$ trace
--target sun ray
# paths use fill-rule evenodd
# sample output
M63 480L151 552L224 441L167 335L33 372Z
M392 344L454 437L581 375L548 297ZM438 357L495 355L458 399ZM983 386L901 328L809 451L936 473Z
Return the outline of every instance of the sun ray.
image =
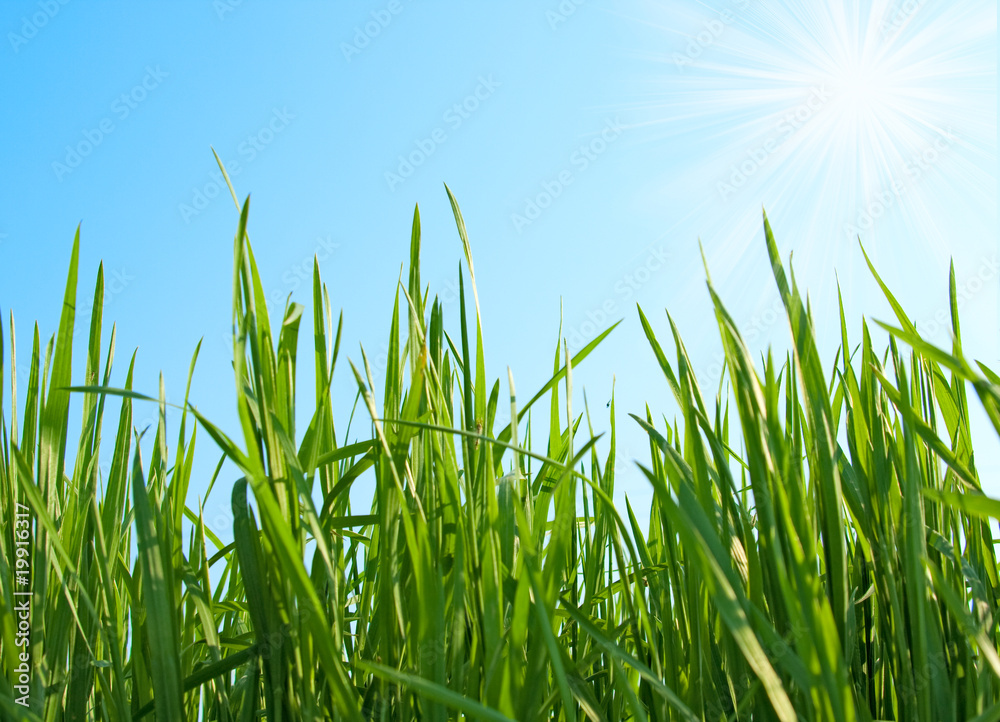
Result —
M748 273L748 255L760 259L760 206L783 225L782 251L796 250L796 271L813 291L814 304L835 302L834 268L845 290L853 286L853 274L868 275L859 261L858 237L890 277L927 278L940 285L951 256L966 262L996 251L996 5L968 2L934 3L911 0L849 0L843 3L741 1L706 9L700 21L674 5L656 5L660 26L686 28L686 34L665 36L667 49L649 57L659 71L637 82L643 99L628 106L644 133L640 141L670 173L650 195L689 199L687 206L705 209L694 220L716 278L725 280L735 293L762 286L754 273Z

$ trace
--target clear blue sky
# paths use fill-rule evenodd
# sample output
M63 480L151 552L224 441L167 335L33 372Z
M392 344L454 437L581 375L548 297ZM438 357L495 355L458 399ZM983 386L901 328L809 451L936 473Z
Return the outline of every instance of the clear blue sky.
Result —
M760 211L766 206L784 255L794 251L796 277L810 292L824 349L834 348L836 281L840 279L855 335L860 317L891 318L857 248L859 234L888 283L931 339L948 342L934 318L945 308L948 260L955 257L969 354L996 365L998 349L996 2L760 0L425 3L403 0L349 3L261 2L108 3L37 0L0 5L0 164L0 312L15 311L23 353L35 318L46 336L55 330L73 230L82 221L81 299L90 292L101 259L108 277L107 325L118 322L118 382L133 348L139 347L136 388L155 394L161 369L171 401L180 399L192 350L205 337L192 395L199 408L234 431L228 339L234 205L216 186L212 146L229 166L239 195L252 194L250 232L269 298L308 301L306 275L316 253L335 308L345 311L344 353L359 360L359 342L376 359L387 337L394 287L407 252L413 206L419 202L424 225L423 279L446 300L446 318L458 319L454 290L461 249L442 184L447 181L461 203L473 246L492 378L512 367L523 399L535 391L550 371L562 300L565 334L576 349L615 319L626 321L576 375L602 428L615 373L624 458L648 454L624 412L673 413L668 389L641 334L634 305L641 303L665 341L669 334L663 307L671 311L706 382L714 380L718 348L697 244L701 241L716 285L755 348L788 343L766 261ZM334 393L341 410L353 399L353 380L341 367ZM618 488L641 500L645 483L624 465ZM998 475L996 439L984 434L985 471ZM206 469L215 453L207 437L200 440Z

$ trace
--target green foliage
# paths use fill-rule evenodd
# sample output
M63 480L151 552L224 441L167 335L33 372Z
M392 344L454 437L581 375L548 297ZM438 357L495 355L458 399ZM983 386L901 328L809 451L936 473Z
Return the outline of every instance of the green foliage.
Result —
M768 251L792 332L792 351L779 366L770 353L758 367L710 282L733 398L705 399L673 319L674 360L669 359L642 309L639 318L680 410L675 425L657 428L650 411L633 417L649 436L650 459L641 466L655 494L647 524L615 506L616 414L612 398L607 452L599 453L589 412L573 412L572 373L612 329L573 356L556 345L551 379L521 407L509 372L510 424L497 429L500 381L489 384L471 247L458 204L448 190L467 264L460 271L459 343L446 332L442 304L420 283L420 213L414 213L409 276L395 294L381 407L366 356L350 369L372 429L370 438L352 444L334 425L330 390L342 334L315 263L312 302L315 373L308 425L296 430L298 338L304 307L290 301L273 329L246 228L250 201L243 203L234 244L232 355L239 430L232 438L185 402L173 449L168 444L165 393L154 399L132 391L132 360L123 389L110 388L115 330L101 365L103 274L98 272L84 381L71 387L78 239L74 243L59 331L43 350L35 327L25 396L19 399L13 315L0 343L0 438L0 702L5 718L35 720L523 720L1000 720L998 566L990 520L1000 515L1000 502L983 497L971 441L967 388L971 385L1000 434L1000 377L984 366L974 367L963 357L952 274L954 345L949 352L925 343L883 284L898 321L884 356L875 353L867 324L852 349L841 310L842 345L833 369L821 366L808 306L783 269L766 217ZM224 453L206 495L231 483L218 477L226 458L240 470L231 487L234 542L223 544L188 495L199 425ZM15 508L31 512L31 706L16 705L17 624ZM148 464L141 459L132 409L135 402L159 404ZM98 467L108 397L121 400L111 465L105 474ZM531 407L549 396L546 445L532 449ZM67 449L71 391L83 407L80 439ZM375 487L370 509L352 509L351 489L360 482ZM10 343L10 397L4 401L4 339Z

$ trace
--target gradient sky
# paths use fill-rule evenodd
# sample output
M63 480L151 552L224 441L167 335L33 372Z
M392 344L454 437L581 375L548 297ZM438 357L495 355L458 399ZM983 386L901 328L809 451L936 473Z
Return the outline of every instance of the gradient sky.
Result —
M766 259L760 209L766 208L784 256L793 251L797 279L810 293L828 372L836 342L836 285L839 277L852 334L858 339L860 317L892 319L857 246L859 236L886 281L927 337L946 344L947 264L954 257L968 354L994 366L998 361L996 2L756 0L425 3L403 0L352 3L221 1L112 3L37 0L0 4L0 125L0 312L16 314L23 369L34 319L46 338L56 327L73 233L81 221L81 306L103 259L107 278L106 325L118 322L116 383L122 383L129 353L138 347L136 389L155 394L161 369L170 401L181 399L192 349L204 337L191 399L225 428L236 431L227 327L230 320L232 244L238 211L217 185L213 146L227 165L240 198L251 193L250 235L273 313L279 313L287 294L308 305L308 274L314 254L345 321L343 352L359 361L361 343L378 368L415 203L423 218L423 278L444 301L447 323L457 323L456 272L462 255L443 184L448 183L462 207L473 248L491 379L512 368L522 398L528 398L549 376L563 306L563 334L575 350L618 318L625 322L576 373L575 389L586 389L596 428L607 428L606 406L615 376L623 459L618 489L642 504L649 491L629 461L649 454L626 412L674 415L669 390L641 333L634 304L641 303L665 343L670 335L663 308L673 313L707 387L717 382L719 349L699 249L701 242L715 284L754 348L787 347L788 335ZM997 438L980 432L979 467L992 494L1000 495ZM334 394L342 430L355 388L345 363L336 376ZM202 467L209 473L217 453L202 436ZM138 423L155 419L155 408L137 408Z

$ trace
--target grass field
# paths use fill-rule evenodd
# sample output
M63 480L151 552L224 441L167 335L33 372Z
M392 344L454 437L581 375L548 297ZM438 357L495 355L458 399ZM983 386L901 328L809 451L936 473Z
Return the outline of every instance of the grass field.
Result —
M18 329L17 343L31 345L27 388L18 388L13 315L0 329L0 491L0 708L4 719L48 720L627 720L1000 720L999 565L989 519L1000 517L1000 502L982 495L969 425L969 403L982 404L1000 434L1000 377L963 357L952 273L953 348L928 345L883 285L896 316L888 349L874 349L868 327L841 330L841 351L821 364L807 306L782 265L765 217L768 251L792 332L794 354L755 360L712 290L731 394L713 397L701 390L676 327L638 315L681 413L668 423L641 409L625 418L610 404L610 436L597 445L589 409L573 407L573 373L611 329L574 355L555 344L551 380L531 396L515 396L513 379L487 379L472 252L458 205L448 191L465 255L459 319L449 319L420 279L420 214L414 216L408 274L395 299L381 408L367 361L344 369L330 295L314 267L311 328L300 329L304 307L293 302L272 327L246 228L249 202L243 204L233 249L233 369L203 369L200 373L233 374L239 424L230 436L186 403L179 425L168 433L162 390L159 423L144 459L133 426L133 405L148 397L132 389L132 359L123 389L108 385L116 349L102 327L103 276L98 272L91 319L76 319L79 235L74 244L58 332L50 339ZM648 519L615 505L616 423L639 424L649 437L649 455L640 465L655 495ZM209 494L231 499L234 541L226 545L212 532L190 491L198 426L199 454L224 455L241 475L212 477ZM371 428L368 440L345 445L347 420L333 418L330 384L337 362L358 384L354 430ZM73 327L90 322L85 377L71 378ZM375 486L371 508L351 508L351 489L359 479ZM315 354L313 379L296 378L299 346ZM83 422L79 438L68 438L70 400ZM511 424L498 429L497 406L509 402ZM110 444L114 459L106 475L96 461ZM531 430L532 408L547 427ZM303 403L310 423L295 428Z

